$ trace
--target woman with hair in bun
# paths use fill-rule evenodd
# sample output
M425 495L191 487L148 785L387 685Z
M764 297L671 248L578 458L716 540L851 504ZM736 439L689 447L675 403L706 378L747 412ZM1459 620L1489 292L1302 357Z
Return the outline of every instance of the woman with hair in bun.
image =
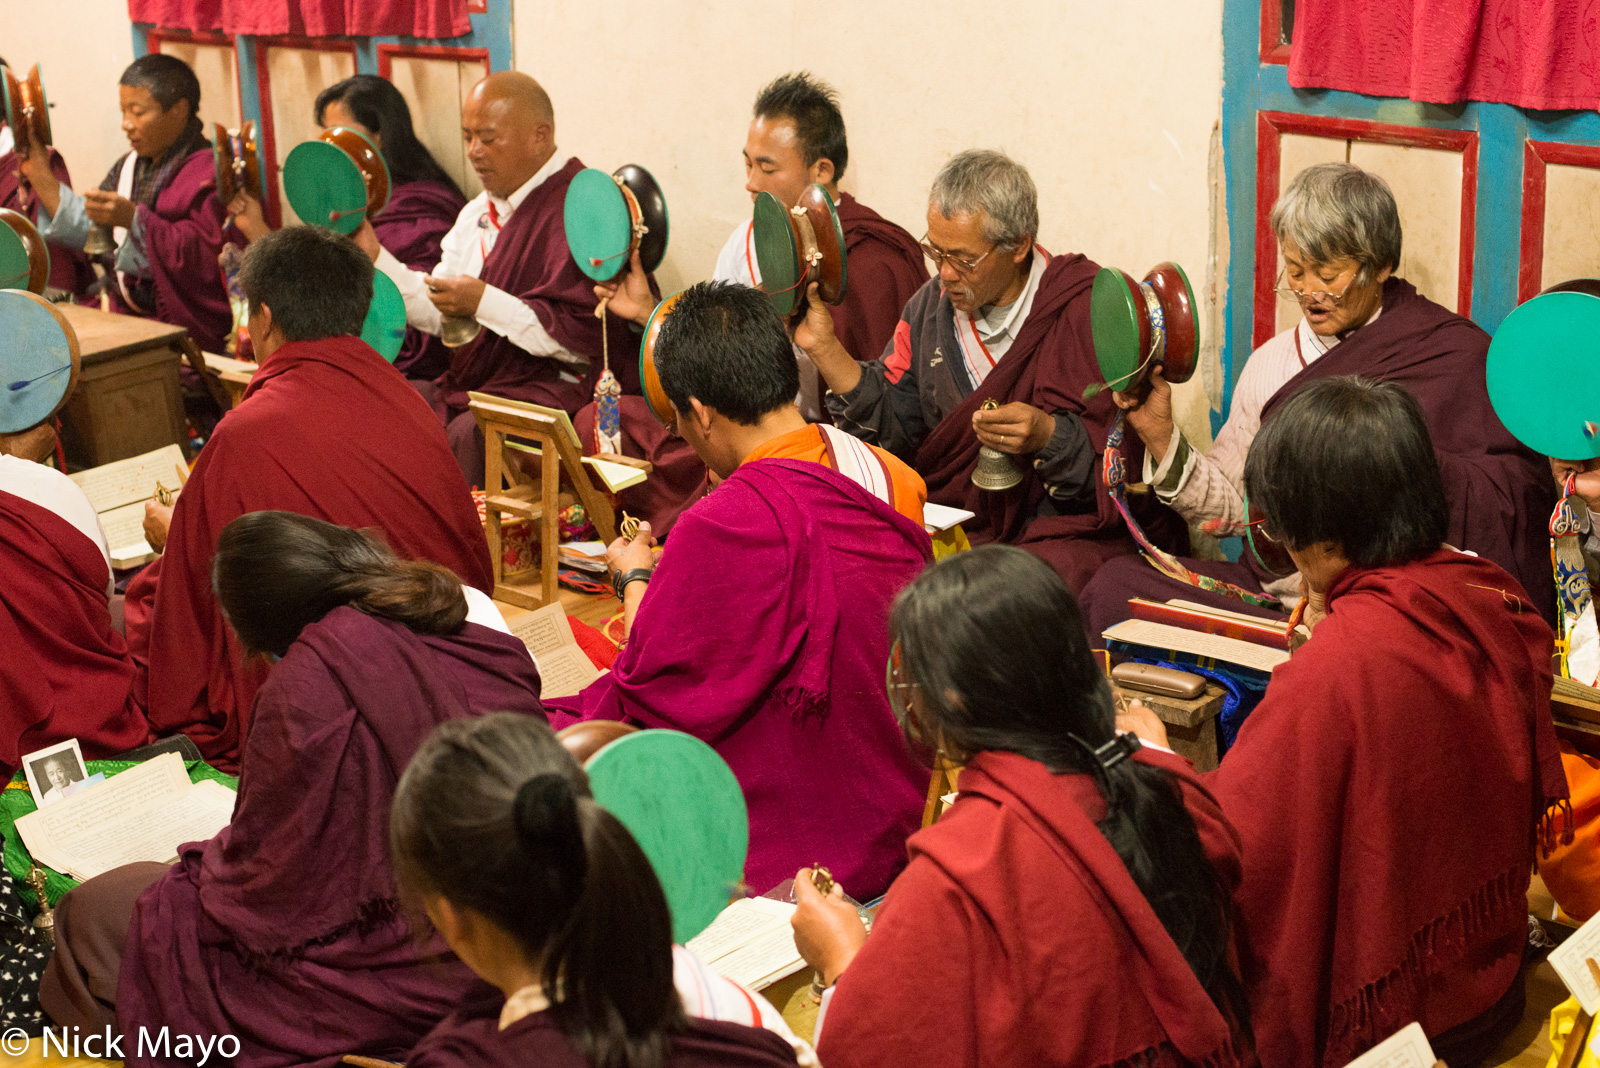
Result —
M650 863L627 829L589 796L587 778L546 726L523 716L494 715L442 724L420 748L396 789L389 822L391 854L407 911L429 922L484 982L410 1054L407 1068L582 1068L777 1068L811 1052L779 1023L771 1030L712 1018L694 977L683 974L696 964L686 950L672 946L669 906Z
M544 723L537 670L523 643L508 634L488 600L439 565L399 560L375 537L293 513L265 511L240 516L222 529L212 572L217 601L245 651L274 661L258 694L242 753L239 792L232 823L209 841L183 846L177 865L135 864L116 869L66 895L57 910L57 949L41 984L41 1002L58 1024L136 1035L141 1026L200 1036L237 1036L236 1065L253 1068L335 1062L344 1053L399 1059L462 999L473 974L439 939L417 942L401 914L387 847L387 812L396 784L413 753L439 723L504 710ZM123 1051L130 1066L156 1063L132 1042Z

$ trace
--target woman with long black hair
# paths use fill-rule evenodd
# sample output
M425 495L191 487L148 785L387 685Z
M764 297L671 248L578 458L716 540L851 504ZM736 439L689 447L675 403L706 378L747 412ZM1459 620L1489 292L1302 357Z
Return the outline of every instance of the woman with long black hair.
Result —
M931 568L900 595L891 614L890 692L908 737L964 765L958 798L940 821L909 839L910 863L891 888L869 938L849 903L816 890L804 869L797 880L796 942L828 987L818 1031L819 1055L828 1068L921 1066L934 1041L940 1065L1206 1065L1215 1068L1254 1063L1245 997L1234 966L1230 893L1240 874L1237 838L1185 761L1118 733L1112 691L1089 651L1076 601L1056 573L1036 557L1012 547L990 546L952 557Z
M593 1068L776 1068L797 1063L792 1045L768 1029L685 1014L687 1004L673 978L684 951L673 949L667 901L648 859L623 824L591 799L585 775L547 726L526 716L495 715L442 725L423 744L400 780L390 812L390 849L403 902L422 928L431 925L484 982L407 1057L408 1068L522 1068L587 1065Z

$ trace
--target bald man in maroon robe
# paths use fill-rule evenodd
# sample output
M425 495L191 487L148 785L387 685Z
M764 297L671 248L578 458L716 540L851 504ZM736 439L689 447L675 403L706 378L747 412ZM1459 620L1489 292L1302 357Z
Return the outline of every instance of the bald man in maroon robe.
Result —
M808 185L821 183L835 202L845 242L848 282L842 303L829 308L836 334L850 354L867 361L884 351L893 337L902 308L928 279L924 253L909 232L838 188L849 161L846 129L835 89L805 72L782 75L762 89L756 98L743 152L747 191L751 198L768 191L786 205L795 205ZM647 482L620 494L622 505L649 522L659 535L669 530L677 515L704 491L703 468L687 445L656 423L642 399L623 398L623 453L652 461L655 471ZM711 279L759 287L761 280L754 247L752 219L747 217L734 229L719 256ZM596 287L597 295L610 297L610 311L644 326L657 299L644 282L636 261L633 271L615 283ZM820 378L808 359L801 358L801 411L811 421L827 421ZM593 435L594 411L592 407L578 415L578 428L589 453L600 452Z
M1037 191L1025 168L997 152L971 150L951 159L934 179L927 211L928 240L940 271L905 306L893 338L879 359L863 364L839 341L831 316L812 290L810 311L793 336L821 371L835 425L910 462L927 483L928 501L976 513L963 527L971 543L1006 542L1028 549L1053 565L1076 593L1103 562L1136 549L1100 478L1101 458L1116 409L1106 393L1085 401L1084 389L1101 380L1089 328L1090 291L1098 265L1077 254L1051 255L1037 243ZM1150 536L1166 546L1187 545L1187 530L1171 510L1147 498L1133 503ZM981 490L971 482L982 445L1006 455L1020 478L1016 487L1001 491Z
M145 528L166 550L128 589L128 633L139 668L135 689L144 694L152 729L158 735L181 731L193 737L210 762L232 770L247 734L252 699L264 676L259 660L246 661L218 608L211 587L211 559L221 528L240 514L267 509L291 511L354 528L375 528L401 557L430 560L452 569L467 584L488 592L492 587L490 559L475 508L436 416L405 378L357 336L371 301L372 263L350 240L318 228L294 227L259 238L248 250L238 279L250 308L249 330L261 365L242 401L218 426L170 514L151 505Z
M95 189L80 195L56 177L40 152L24 163L25 176L39 197L35 217L46 240L82 250L92 224L111 227L117 251L102 258L108 273L106 286L113 311L154 318L186 329L203 351L224 353L233 320L219 258L227 242L243 247L248 239L234 227L216 193L214 156L198 116L201 89L192 69L176 57L155 53L139 58L122 73L119 88L123 127L131 147Z
M574 263L566 241L563 210L567 187L584 165L575 157L562 157L556 148L554 108L542 87L531 76L502 70L479 81L467 95L462 118L468 158L485 189L464 208L442 242L439 262L430 275L406 268L365 224L355 239L399 288L405 300L409 325L429 334L441 335L447 319L474 321L481 329L474 341L453 351L448 371L434 383L433 404L447 425L450 444L469 484L484 485L484 442L468 406L468 392L477 391L575 412L590 400L603 357L602 327L608 332L613 370L627 392L638 393L637 339L620 320L602 321L595 316L592 283Z

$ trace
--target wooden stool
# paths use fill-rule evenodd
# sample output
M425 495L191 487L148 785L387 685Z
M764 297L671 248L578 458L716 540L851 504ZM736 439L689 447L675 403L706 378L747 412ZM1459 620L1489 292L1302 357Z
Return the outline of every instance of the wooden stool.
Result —
M1122 691L1127 698L1140 701L1159 717L1168 728L1169 748L1191 761L1199 772L1214 770L1219 764L1219 751L1216 724L1224 703L1225 691L1216 684L1208 681L1204 694L1191 700L1168 697L1126 689Z

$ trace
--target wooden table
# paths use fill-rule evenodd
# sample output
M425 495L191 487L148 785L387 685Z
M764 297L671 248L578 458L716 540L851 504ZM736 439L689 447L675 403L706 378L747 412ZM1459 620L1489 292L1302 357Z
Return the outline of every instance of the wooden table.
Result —
M56 304L77 333L82 357L82 369L77 388L62 412L62 440L70 464L76 467L94 467L177 443L187 453L187 430L179 371L184 358L180 345L187 336L186 329L149 319L113 314L68 303Z
M1224 690L1216 684L1208 681L1204 695L1190 701L1124 689L1123 693L1130 699L1136 699L1150 708L1167 727L1170 749L1192 761L1197 771L1215 770L1219 763L1216 723L1224 703Z

